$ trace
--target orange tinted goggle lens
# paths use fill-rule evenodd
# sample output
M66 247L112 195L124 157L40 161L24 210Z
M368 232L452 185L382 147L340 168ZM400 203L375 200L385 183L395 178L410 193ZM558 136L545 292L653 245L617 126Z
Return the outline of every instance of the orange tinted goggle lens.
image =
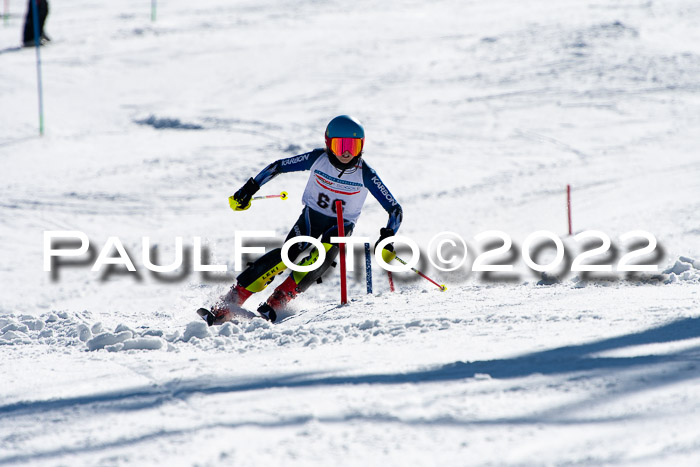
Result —
M341 155L348 151L354 157L358 156L362 152L363 140L359 138L331 138L331 151L336 155Z

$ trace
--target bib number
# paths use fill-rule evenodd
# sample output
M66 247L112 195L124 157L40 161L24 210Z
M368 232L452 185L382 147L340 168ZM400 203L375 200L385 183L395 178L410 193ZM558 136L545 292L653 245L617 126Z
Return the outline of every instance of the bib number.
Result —
M332 212L337 214L336 207L336 200L331 201L330 197L324 193L319 193L317 201L317 205L323 209L327 209L330 205ZM344 208L346 203L345 200L340 200Z

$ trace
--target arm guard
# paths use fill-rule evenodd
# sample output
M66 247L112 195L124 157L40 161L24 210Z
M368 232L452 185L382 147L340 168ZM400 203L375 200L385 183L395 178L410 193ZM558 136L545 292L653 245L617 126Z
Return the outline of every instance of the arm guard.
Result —
M324 153L324 149L316 149L310 152L288 158L278 160L270 164L261 171L254 179L260 187L281 173L301 171L309 170L315 161Z
M396 233L401 225L403 215L401 207L388 189L381 180L374 170L363 160L363 177L364 185L375 198L389 214L389 218L386 227L391 229Z

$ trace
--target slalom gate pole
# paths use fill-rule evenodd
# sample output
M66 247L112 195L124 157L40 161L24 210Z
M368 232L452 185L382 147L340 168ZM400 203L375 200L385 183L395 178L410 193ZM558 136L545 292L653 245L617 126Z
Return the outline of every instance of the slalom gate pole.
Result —
M387 271L388 278L390 290L392 293L395 292L395 287L394 285L393 276L391 271Z
M251 199L254 200L267 199L280 198L281 200L285 200L288 199L288 193L284 191L283 190L280 194L272 195L256 196Z
M3 20L5 26L9 25L8 24L9 18L9 0L4 0Z
M571 188L569 184L567 184L567 205L568 223L568 227L569 235L572 235L572 224L571 203Z
M424 274L418 270L414 268L410 269L417 274L435 285L440 288L440 290L444 292L447 289L445 284L439 284L435 281ZM395 259L401 263L405 265L407 265L407 263L399 257L395 255Z
M154 22L156 21L156 12L157 0L152 0L151 3L151 21Z
M372 279L371 255L371 249L369 243L365 243L365 258L366 276L366 280L367 294L373 294Z
M340 243L339 247L340 263L341 296L341 304L343 305L347 304L346 272L346 253L345 249L346 245L344 243ZM336 200L335 203L337 216L338 230L338 237L345 237L344 224L341 200Z
M39 133L42 137L44 133L43 97L41 67L40 48L39 21L38 15L39 0L33 0L33 20L37 67L38 101L39 99Z

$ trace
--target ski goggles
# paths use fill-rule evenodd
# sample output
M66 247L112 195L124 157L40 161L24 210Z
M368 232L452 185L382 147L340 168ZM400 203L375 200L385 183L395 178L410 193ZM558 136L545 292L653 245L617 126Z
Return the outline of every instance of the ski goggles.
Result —
M358 156L362 152L363 144L363 138L352 138L344 137L342 138L331 138L330 143L330 148L334 155L339 156L343 154L347 151L354 157Z

